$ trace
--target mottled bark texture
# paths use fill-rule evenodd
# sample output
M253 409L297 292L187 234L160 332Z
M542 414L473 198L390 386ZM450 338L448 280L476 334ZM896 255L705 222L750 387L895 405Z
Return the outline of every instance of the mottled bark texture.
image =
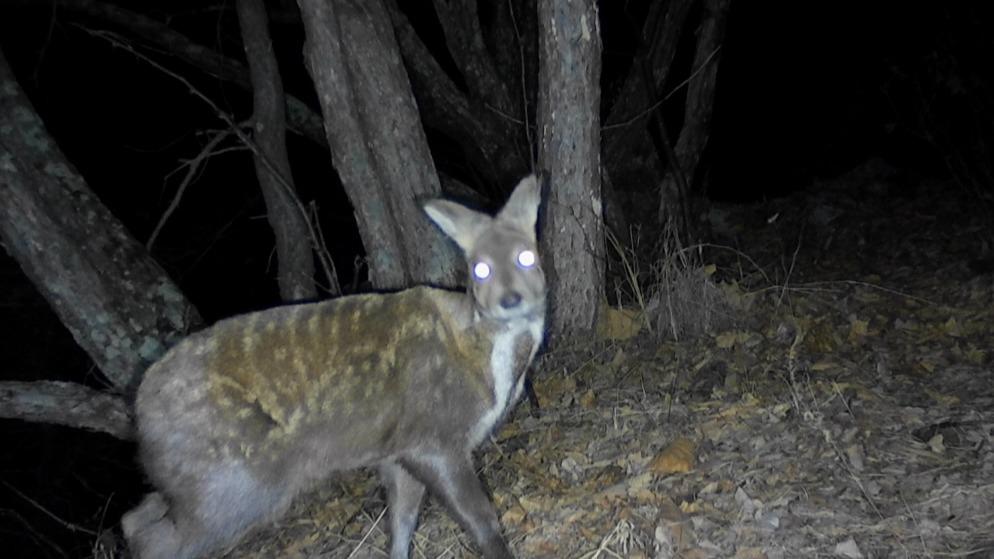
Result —
M121 439L131 439L134 435L129 406L122 397L87 387L76 383L50 381L18 382L0 382L0 417L35 422L42 422L106 433Z
M132 434L123 393L138 383L144 370L173 343L201 321L198 314L167 275L101 203L55 145L0 52L0 239L5 250L11 255L105 377L113 391L104 393L78 384L59 382L0 382L0 416L91 429L127 439Z
M426 220L418 204L440 193L439 183L386 9L382 0L299 0L306 35L305 56L320 102L333 161L354 208L361 238L367 251L370 279L376 288L395 288L417 283L455 285L462 276L458 271L455 248Z
M540 68L539 72L538 117L540 136L540 163L549 174L550 186L543 230L543 265L550 278L550 333L554 336L589 333L595 325L598 306L604 295L604 241L600 184L600 123L599 119L601 48L597 8L595 0L576 0L569 2L554 0L538 0Z
M122 390L135 384L147 366L161 354L165 348L199 322L199 315L161 268L96 197L49 136L43 124L19 86L5 59L0 55L0 236L6 249L45 298L81 347L87 352L113 387Z
M304 209L297 199L286 146L285 131L284 93L278 65L269 34L267 13L263 0L237 0L236 5L241 33L248 63L253 95L253 138L256 149L252 151L256 172L267 209L267 217L275 236L278 272L277 276L281 297L285 302L316 298L317 294L314 279L314 263L307 219Z
M682 231L692 234L696 220L692 217L698 213L690 207L699 196L691 196L690 188L693 184L700 160L709 140L716 89L718 65L730 0L705 0L703 17L696 31L696 45L691 78L688 86L683 123L678 140L672 150L672 159L661 185L660 194L659 219L661 224L669 219L677 219Z

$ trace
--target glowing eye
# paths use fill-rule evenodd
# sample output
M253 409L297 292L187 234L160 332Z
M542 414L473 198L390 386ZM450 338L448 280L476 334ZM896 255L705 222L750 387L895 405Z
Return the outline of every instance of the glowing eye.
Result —
M530 250L523 250L518 254L517 259L518 264L525 268L533 267L536 263L536 256L534 252Z
M473 267L472 271L475 278L479 280L484 280L490 277L492 271L490 265L484 262L477 262Z

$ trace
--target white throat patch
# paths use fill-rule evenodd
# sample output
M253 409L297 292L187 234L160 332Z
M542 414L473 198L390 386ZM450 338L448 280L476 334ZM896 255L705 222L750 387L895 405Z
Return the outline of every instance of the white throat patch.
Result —
M528 358L523 365L526 369L541 343L544 324L544 317L535 319L519 319L511 321L507 326L495 336L490 358L490 372L492 377L494 390L494 404L481 417L470 433L470 447L475 449L490 433L498 421L520 396L524 385L525 371L521 371L520 376L515 380L515 342L520 335L527 333L531 337L532 345Z

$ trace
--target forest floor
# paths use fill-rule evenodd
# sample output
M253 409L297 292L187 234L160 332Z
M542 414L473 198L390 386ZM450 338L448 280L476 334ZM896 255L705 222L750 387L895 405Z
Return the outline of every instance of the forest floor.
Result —
M725 297L727 318L714 332L678 341L659 330L562 349L542 357L533 372L542 410L532 415L526 402L479 452L478 464L499 509L504 530L517 557L608 558L785 558L994 557L994 269L981 259L984 225L965 208L953 186L913 183L878 162L870 162L839 178L815 185L796 195L757 205L716 208L710 215L717 242L735 249L714 251L714 275ZM386 557L387 539L383 497L370 474L348 474L303 499L276 525L257 531L227 557ZM470 540L434 500L429 502L415 538L414 557L474 557Z

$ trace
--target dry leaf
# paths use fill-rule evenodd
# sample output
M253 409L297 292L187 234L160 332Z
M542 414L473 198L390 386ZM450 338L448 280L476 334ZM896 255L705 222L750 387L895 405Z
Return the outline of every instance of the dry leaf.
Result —
M869 329L868 326L870 321L853 318L850 325L850 331L848 337L849 342L854 343L860 343L868 334Z
M592 409L596 407L596 397L594 391L591 389L589 389L580 396L579 402L582 407L586 409Z
M950 407L959 405L961 399L955 395L941 393L926 387L925 392L939 404Z
M730 349L734 346L738 336L736 332L728 331L720 333L716 336L716 344L719 349Z
M520 504L516 504L505 511L501 516L501 523L504 525L511 525L518 526L523 523L527 514L525 510Z
M641 312L633 309L618 309L605 304L601 307L596 328L597 336L603 340L625 340L637 335L641 329L644 320Z
M666 475L674 473L686 473L693 469L695 461L696 445L690 440L686 438L680 438L674 441L655 458L649 463L649 470L658 475Z
M833 361L818 361L811 366L811 370L814 372L819 372L831 370L838 368L838 364Z

